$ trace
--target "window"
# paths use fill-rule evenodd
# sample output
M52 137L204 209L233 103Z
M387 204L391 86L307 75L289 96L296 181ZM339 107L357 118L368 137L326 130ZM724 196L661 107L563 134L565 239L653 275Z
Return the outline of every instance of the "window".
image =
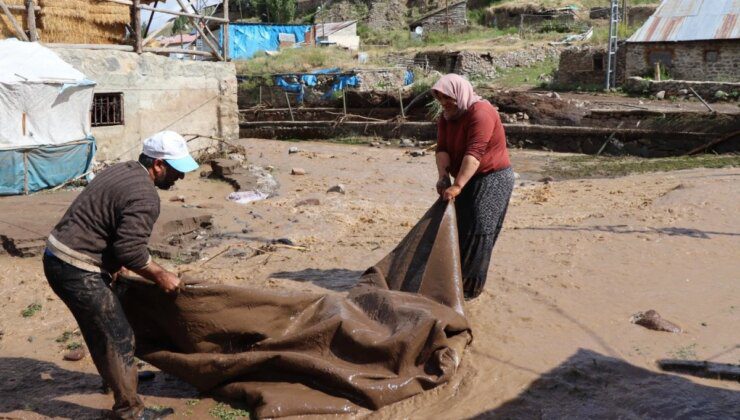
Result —
M649 51L648 58L648 62L651 68L655 66L655 64L659 62L661 65L661 67L667 68L672 66L672 51L668 50L653 50Z
M717 62L719 58L719 51L717 50L706 50L704 53L704 61L710 63Z
M91 121L93 127L118 125L124 124L123 111L123 93L94 93L93 102L91 112Z
M602 54L595 54L593 57L593 70L596 71L603 71L604 69L604 55Z

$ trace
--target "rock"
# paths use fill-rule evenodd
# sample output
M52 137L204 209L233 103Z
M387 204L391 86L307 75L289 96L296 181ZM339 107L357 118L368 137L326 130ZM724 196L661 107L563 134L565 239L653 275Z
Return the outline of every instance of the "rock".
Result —
M176 195L178 196L174 196L169 199L170 202L185 202L186 198L185 196L181 195Z
M528 114L527 113L523 113L523 120L528 121L530 118Z
M666 92L664 91L660 91L655 94L656 99L663 100L665 98Z
M413 157L421 157L426 155L426 152L423 150L413 150L415 151L411 151L410 154Z
M209 170L205 170L200 172L200 177L205 178L207 178L211 176L213 172Z
M515 180L519 180L521 177L521 176L518 172L514 172L514 178Z
M309 198L300 201L295 204L295 208L296 207L311 205L317 206L320 205L320 200L316 198Z
M678 92L679 95L681 95L685 96L689 94L689 90L687 89L680 89Z
M542 182L546 184L548 184L555 181L555 179L551 176L547 176L538 180L538 182Z
M550 92L548 95L549 97L554 99L561 100L561 96L556 92Z
M330 187L327 191L327 193L336 193L345 194L346 192L345 188L343 184L337 184L337 185Z
M305 169L301 168L292 168L291 173L291 175L305 175L306 173Z
M413 147L415 146L414 142L410 139L401 139L400 142L399 146L402 147Z
M727 98L729 95L725 92L721 90L717 90L714 95L714 98L719 100L723 100Z
M84 358L86 354L85 348L84 347L80 347L76 349L74 349L69 351L63 355L63 359L69 361L78 361Z
M371 142L370 145L372 147L380 148L381 147L381 143L379 142Z
M280 244L292 246L295 246L295 242L288 238L277 238L279 239L274 239L270 242L273 244Z
M42 372L40 375L40 379L43 381L52 381L54 380L50 372Z
M632 315L630 322L652 330L676 333L681 333L682 329L677 325L669 321L662 318L656 311L651 309L645 312L638 312Z
M299 152L300 151L298 147L293 146L288 149L288 153L290 154L294 154Z

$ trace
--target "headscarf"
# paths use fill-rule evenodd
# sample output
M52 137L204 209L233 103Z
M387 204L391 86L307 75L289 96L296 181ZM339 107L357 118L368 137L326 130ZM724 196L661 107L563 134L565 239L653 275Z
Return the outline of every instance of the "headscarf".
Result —
M450 97L455 99L458 107L458 113L453 116L444 115L446 119L454 119L458 117L468 110L474 104L484 99L476 94L470 82L461 76L456 74L445 74L433 85L432 89Z

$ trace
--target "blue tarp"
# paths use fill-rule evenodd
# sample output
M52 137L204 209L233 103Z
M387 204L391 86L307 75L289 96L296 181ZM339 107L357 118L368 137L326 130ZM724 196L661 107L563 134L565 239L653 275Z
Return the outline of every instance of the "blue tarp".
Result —
M305 34L311 30L312 25L289 25L235 24L233 23L229 25L229 41L230 57L235 60L252 58L258 51L277 51L279 48L279 34L294 34L296 42L305 42ZM219 35L220 42L223 46L223 34L221 31Z
M91 166L96 147L93 137L85 140L58 145L44 146L30 148L7 150L0 150L0 195L12 195L36 191L56 186L88 172Z

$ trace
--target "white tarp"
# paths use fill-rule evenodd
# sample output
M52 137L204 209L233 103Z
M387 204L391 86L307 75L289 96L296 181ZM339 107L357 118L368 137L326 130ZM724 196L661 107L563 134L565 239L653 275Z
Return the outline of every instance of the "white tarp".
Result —
M94 83L86 79L84 75L47 48L37 43L22 42L14 39L0 40L0 150L43 145L57 145L86 138L91 134L90 119L90 108L92 101Z

